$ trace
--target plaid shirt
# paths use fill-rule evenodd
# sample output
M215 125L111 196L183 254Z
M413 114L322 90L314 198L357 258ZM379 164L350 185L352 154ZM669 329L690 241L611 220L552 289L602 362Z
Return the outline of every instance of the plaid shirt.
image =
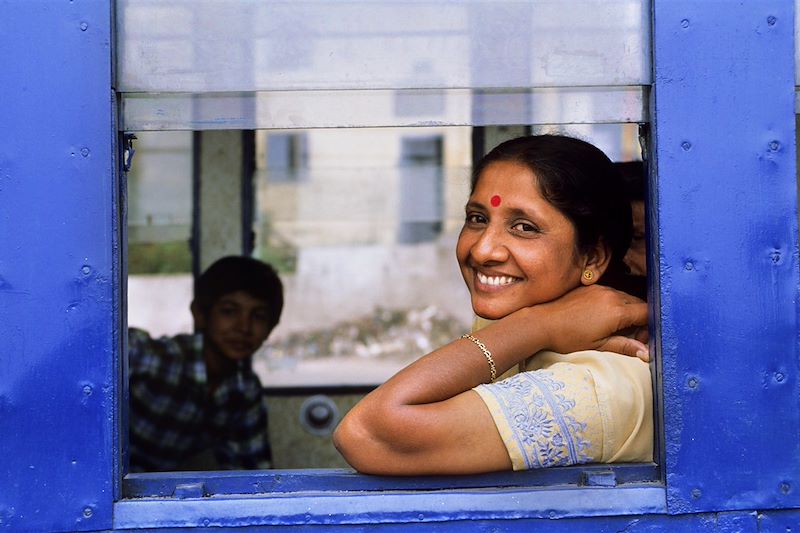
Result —
M145 331L129 328L129 366L130 422L129 447L131 472L176 470L181 462L200 452L212 450L221 468L269 468L271 456L267 433L267 414L260 381L249 365L243 365L237 374L224 378L213 393L209 395L201 335L182 335L152 339Z

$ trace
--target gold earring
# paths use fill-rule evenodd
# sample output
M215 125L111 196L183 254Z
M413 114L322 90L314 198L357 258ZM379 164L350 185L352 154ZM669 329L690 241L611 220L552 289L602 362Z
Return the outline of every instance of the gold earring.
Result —
M588 269L583 272L583 277L586 281L590 281L593 280L594 276L594 272Z

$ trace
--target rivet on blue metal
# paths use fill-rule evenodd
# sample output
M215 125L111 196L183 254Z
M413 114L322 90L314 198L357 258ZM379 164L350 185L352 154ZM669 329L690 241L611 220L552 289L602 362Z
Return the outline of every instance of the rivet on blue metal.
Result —
M122 168L123 172L129 172L132 167L132 162L136 151L133 145L133 141L137 139L136 135L127 131L123 136L123 147L122 162L123 160Z
M688 151L691 150L692 146L691 142L685 141L681 143L681 147L684 151Z
M682 19L680 24L682 28L688 28L690 24L690 23L689 19Z
M769 26L773 26L776 24L777 20L778 19L774 16L768 16L767 21L767 22Z

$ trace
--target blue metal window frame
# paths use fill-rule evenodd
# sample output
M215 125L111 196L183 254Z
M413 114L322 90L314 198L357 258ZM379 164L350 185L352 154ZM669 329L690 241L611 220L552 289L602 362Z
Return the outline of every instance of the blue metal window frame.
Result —
M795 5L791 0L760 2L701 2L664 0L654 2L654 97L652 101L657 174L651 221L658 230L658 272L664 413L667 502L669 513L797 507L800 502L797 477L800 470L800 397L797 308L798 285L794 41Z
M116 155L116 99L112 82L112 12L110 2L52 2L38 0L0 2L0 169L0 458L0 529L38 531L92 530L111 527L118 480L117 431L120 339L120 297L119 224Z
M10 0L0 3L0 87L0 374L0 528L13 530L78 531L124 528L318 525L336 531L355 524L373 524L388 530L456 530L466 524L509 531L616 530L634 526L679 531L782 531L799 525L800 395L797 324L798 254L794 87L794 6L792 0L730 1L655 0L653 5L654 83L651 101L654 165L650 214L658 260L652 304L661 340L665 486L633 483L619 487L539 488L518 485L553 473L498 474L481 479L383 480L330 472L321 475L327 482L340 477L338 487L319 491L317 474L305 473L212 474L201 479L189 477L174 497L123 498L119 457L123 313L124 237L113 80L113 8L111 0L57 3L45 0ZM265 493L249 496L226 492L261 481ZM274 489L286 475L290 491ZM223 492L200 497L218 484Z

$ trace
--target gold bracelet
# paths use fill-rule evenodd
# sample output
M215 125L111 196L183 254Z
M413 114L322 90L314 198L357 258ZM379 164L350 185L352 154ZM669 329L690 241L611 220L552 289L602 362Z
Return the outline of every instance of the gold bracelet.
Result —
M462 339L467 339L471 341L477 345L483 353L487 361L489 366L491 379L490 378L490 383L495 381L496 377L497 377L496 366L491 353L487 348L485 344L467 332L466 334L462 335Z

